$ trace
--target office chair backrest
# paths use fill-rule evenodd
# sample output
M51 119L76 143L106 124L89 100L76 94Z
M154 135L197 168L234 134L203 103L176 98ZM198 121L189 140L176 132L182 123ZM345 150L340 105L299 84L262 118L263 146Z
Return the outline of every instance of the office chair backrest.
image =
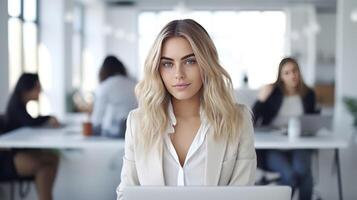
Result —
M5 115L0 114L0 135L5 132L5 127L6 129L5 124Z

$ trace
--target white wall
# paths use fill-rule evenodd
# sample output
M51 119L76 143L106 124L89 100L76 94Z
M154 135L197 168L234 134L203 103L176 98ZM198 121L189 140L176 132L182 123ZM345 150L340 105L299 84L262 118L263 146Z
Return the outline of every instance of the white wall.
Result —
M43 69L47 69L47 73L44 77L45 77L48 84L44 84L44 89L49 98L49 102L51 103L51 113L55 115L60 118L63 118L65 113L65 96L66 78L65 73L66 65L66 54L64 12L66 0L60 0L56 1L40 1L40 44L46 52L45 57L40 56L40 63L46 66L39 66Z
M336 117L335 124L337 128L341 128L350 127L352 118L347 112L343 105L342 100L344 96L352 96L357 98L356 78L357 70L357 58L356 54L357 50L357 23L350 20L350 14L352 10L357 8L357 1L353 0L339 0L338 4L337 23L337 40L336 63L337 64L336 71Z
M84 59L83 63L85 68L89 70L84 71L84 82L88 87L93 89L97 87L98 81L98 72L101 65L105 56L106 49L105 46L105 15L106 11L103 3L93 1L85 4L84 25L84 53L83 57ZM89 73L94 72L96 73Z
M335 127L339 130L341 130L340 134L347 134L351 133L350 129L351 127L352 119L345 108L342 102L342 98L346 96L350 96L357 98L356 78L357 70L357 23L350 20L350 15L352 10L357 8L357 1L353 0L339 0L338 3L337 28L337 45L336 62L337 66L336 73L336 92L335 123ZM345 194L346 199L357 199L356 184L357 186L357 173L356 169L357 163L357 142L356 139L353 143L351 140L351 145L349 149L344 150L342 156L342 164ZM354 130L354 134L357 135L357 130Z
M124 8L116 7L111 8L107 8L106 21L106 26L110 27L111 31L107 34L106 39L106 53L116 55L119 59L123 61L124 65L126 66L130 76L137 78L139 68L138 63L138 41L137 20L138 10L134 7Z
M317 16L317 20L320 27L320 31L321 32L317 33L316 44L317 55L316 62L316 83L334 83L335 79L335 63L336 41L336 13L319 13Z
M298 61L305 81L308 85L313 86L315 83L316 46L316 34L312 32L313 27L316 23L316 12L315 8L311 5L301 5L297 6L292 6L288 8L290 25L290 38L291 56L295 57Z
M9 72L8 51L8 16L7 5L7 1L0 1L0 54L0 95L1 93L0 102L0 113L6 112L5 111L5 109L7 102L9 91Z
M335 57L336 47L336 13L318 13L317 16L317 21L320 27L320 30L317 34L317 40L316 38L317 46L317 51L322 53L324 57L328 57L331 56Z

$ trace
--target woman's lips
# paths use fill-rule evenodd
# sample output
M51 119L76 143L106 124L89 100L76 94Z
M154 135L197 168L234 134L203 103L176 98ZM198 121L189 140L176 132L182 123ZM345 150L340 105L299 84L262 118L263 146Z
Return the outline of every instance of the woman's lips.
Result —
M173 86L175 88L180 90L187 89L185 88L189 87L190 83L186 83L184 84L177 84Z

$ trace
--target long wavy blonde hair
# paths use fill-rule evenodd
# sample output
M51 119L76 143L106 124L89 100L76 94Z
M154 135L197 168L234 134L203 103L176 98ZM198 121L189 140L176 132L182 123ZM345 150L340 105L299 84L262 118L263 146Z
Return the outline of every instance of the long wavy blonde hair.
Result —
M173 37L183 37L189 42L191 46L202 74L203 84L201 100L201 105L205 112L208 120L214 128L214 133L216 137L226 134L230 137L237 136L239 128L241 125L242 113L235 103L231 78L224 68L220 65L217 52L212 40L204 28L194 20L188 19L183 20L175 20L168 23L159 33L145 61L144 72L144 77L136 87L136 93L139 105L138 110L140 117L140 137L143 139L145 146L150 144L158 139L165 130L169 121L167 110L168 104L171 97L164 85L159 72L159 67L161 55L162 47L166 40Z

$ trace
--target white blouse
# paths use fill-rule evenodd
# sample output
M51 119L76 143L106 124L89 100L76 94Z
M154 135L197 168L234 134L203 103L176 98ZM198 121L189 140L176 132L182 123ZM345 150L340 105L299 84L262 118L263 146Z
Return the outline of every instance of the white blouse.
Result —
M174 147L170 138L170 134L174 134L174 127L176 124L176 119L173 112L173 108L171 103L169 103L168 110L170 122L166 130L164 140L163 165L163 169L165 185L170 186L176 186L199 185L204 185L205 180L204 180L206 169L205 165L206 161L207 153L206 148L207 150L206 136L210 126L207 122L206 118L202 109L200 111L201 120L201 124L195 137L189 149L185 160L183 166L181 166L177 153Z
M93 112L91 116L91 121L94 127L101 127L101 134L113 134L113 136L119 132L119 125L122 119L126 119L129 112L137 106L137 103L134 91L136 83L135 81L121 75L117 75L108 78L99 85L95 92L95 100L94 105Z

